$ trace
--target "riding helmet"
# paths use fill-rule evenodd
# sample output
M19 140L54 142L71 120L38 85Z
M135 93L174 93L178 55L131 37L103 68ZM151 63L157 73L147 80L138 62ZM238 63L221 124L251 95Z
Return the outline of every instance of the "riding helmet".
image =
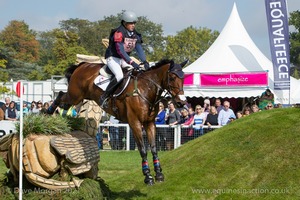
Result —
M122 18L121 16L122 21L124 21L128 23L135 22L137 21L137 17L135 13L131 11L126 11L122 14Z

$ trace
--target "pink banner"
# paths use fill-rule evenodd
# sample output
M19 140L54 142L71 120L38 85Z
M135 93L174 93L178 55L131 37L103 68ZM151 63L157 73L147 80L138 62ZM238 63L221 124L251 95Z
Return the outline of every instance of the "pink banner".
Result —
M257 72L241 73L236 73L216 74L200 74L200 76L201 86L208 87L233 87L237 86L252 87L250 86L257 87L261 87L268 86L268 73L266 72Z
M185 74L184 77L184 85L193 85L194 79L194 74Z

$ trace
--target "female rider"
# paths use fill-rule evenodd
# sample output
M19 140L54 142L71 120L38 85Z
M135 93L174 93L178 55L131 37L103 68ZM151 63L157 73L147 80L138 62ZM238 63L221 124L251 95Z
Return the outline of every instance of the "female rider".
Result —
M139 69L139 65L130 58L130 53L135 50L139 58L144 65L144 68L147 69L149 68L149 64L146 60L145 54L142 48L142 36L135 30L135 26L137 19L136 14L130 11L125 11L122 15L121 21L121 25L117 28L112 30L109 37L109 45L106 51L105 56L107 63L107 65L114 75L105 92L100 98L100 104L101 106L113 91L114 91L118 84L123 78L123 74L122 67L132 65L135 69Z

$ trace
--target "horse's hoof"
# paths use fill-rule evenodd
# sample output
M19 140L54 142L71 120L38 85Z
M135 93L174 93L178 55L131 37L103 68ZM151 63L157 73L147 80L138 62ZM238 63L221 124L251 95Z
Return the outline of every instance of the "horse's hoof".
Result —
M150 180L146 183L146 181L144 182L149 186L155 185L154 184L154 180Z
M157 173L156 172L155 181L158 182L163 182L164 181L164 177L163 173L159 173L161 172Z
M154 180L152 176L150 175L149 175L145 177L144 182L146 184L149 186L155 185L154 184Z

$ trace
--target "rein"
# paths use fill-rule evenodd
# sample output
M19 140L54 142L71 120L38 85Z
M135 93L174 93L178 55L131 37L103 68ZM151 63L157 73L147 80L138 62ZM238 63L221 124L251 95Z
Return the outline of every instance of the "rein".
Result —
M148 81L154 85L155 85L157 89L156 92L156 98L154 103L152 103L143 95L139 92L138 87L138 76L141 74L139 74L136 76L131 75L134 79L134 88L133 92L129 93L127 93L127 96L139 96L149 104L149 115L153 109L154 108L156 104L158 104L161 99L165 98L166 94L164 97L159 97L159 94L161 90L165 90L162 87L151 79L147 78L141 77L140 78Z
M139 92L138 87L138 76L142 74L135 75L137 76L131 75L132 76L134 80L134 88L133 92L129 93L127 93L127 96L139 96L149 104L149 116L151 112L160 101L162 99L166 98L167 95L170 95L174 101L174 95L170 92L172 88L174 89L178 89L179 91L175 96L181 91L183 91L183 88L181 88L173 86L170 85L170 80L169 73L173 73L177 70L169 71L171 70L168 70L167 75L168 75L167 82L168 88L166 89L163 88L158 84L151 79L147 77L140 77L140 78L148 81L154 85L155 85L157 89L156 92L156 98L154 102L155 103L152 103L143 95ZM166 93L162 96L159 95L160 91L163 91L166 90ZM178 69L177 71L179 71Z

